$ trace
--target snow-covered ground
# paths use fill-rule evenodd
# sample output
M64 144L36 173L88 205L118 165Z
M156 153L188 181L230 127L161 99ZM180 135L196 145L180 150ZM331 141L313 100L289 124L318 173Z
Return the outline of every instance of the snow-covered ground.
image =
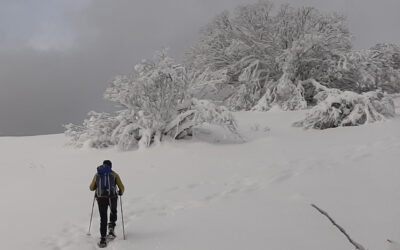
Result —
M122 230L120 216L117 227L118 238L108 246L112 249L169 250L266 250L336 250L355 249L329 221L309 205L315 203L330 214L357 241L370 250L390 249L386 239L400 240L400 119L361 126L315 131L291 127L291 123L304 117L304 111L294 112L263 112L236 113L242 135L248 140L244 143L233 138L225 131L212 127L206 127L197 131L193 140L175 142L166 142L146 150L127 152L108 150L76 149L66 146L66 138L62 135L10 138L0 138L1 161L0 168L2 175L0 186L2 224L0 228L1 249L96 249L99 235L99 214L95 206L91 238L86 235L88 228L93 196L88 187L97 167L105 158L113 161L113 169L119 173L126 187L126 194L122 197L127 240L122 240Z

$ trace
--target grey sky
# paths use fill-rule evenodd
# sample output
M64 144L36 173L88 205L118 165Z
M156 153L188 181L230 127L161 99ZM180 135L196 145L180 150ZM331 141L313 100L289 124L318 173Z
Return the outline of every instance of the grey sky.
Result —
M61 124L70 122L81 123L89 110L104 111L111 111L111 105L102 99L102 95L110 79L117 74L128 73L137 61L152 56L153 52L165 46L170 47L172 56L181 58L184 52L195 40L199 29L224 9L231 9L241 3L256 2L251 0L69 0L0 0L0 135L31 135L63 132ZM355 36L355 45L359 48L367 48L378 42L392 42L400 44L400 16L398 12L400 5L400 0L286 0L274 0L276 5L286 2L296 5L305 5L314 6L324 11L337 11L347 15L350 27Z

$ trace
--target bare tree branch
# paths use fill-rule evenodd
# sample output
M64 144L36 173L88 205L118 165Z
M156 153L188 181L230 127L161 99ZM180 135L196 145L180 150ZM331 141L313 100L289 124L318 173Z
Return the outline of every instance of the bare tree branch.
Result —
M327 212L324 211L314 204L311 204L312 208L313 207L330 220L334 226L338 228L347 238L352 245L355 246L356 249L361 250L366 250L362 245L358 243L351 239L351 237L347 234L345 230L332 219Z

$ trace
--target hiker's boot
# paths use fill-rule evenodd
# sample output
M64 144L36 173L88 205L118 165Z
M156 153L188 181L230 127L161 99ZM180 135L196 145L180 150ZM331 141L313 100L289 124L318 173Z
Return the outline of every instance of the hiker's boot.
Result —
M109 227L109 232L107 236L109 239L113 239L116 238L115 231L114 232L114 227Z
M98 245L100 248L105 248L107 246L107 242L106 237L101 237L100 242L99 241Z

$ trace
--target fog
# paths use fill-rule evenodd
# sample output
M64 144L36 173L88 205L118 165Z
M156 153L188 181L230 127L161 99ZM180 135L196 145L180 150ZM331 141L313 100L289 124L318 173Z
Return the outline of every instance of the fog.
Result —
M239 4L256 1L236 0L73 0L18 0L0 0L0 135L31 135L57 133L63 132L62 124L71 122L80 124L90 110L103 111L113 111L112 105L103 99L103 93L109 81L117 74L129 73L135 64L143 58L151 57L154 51L166 47L170 48L171 55L179 60L195 41L200 28L206 24L218 13L226 9L231 10ZM354 43L357 48L367 48L379 42L391 42L400 44L400 33L398 29L400 22L400 1L396 0L329 0L307 0L285 1L273 1L277 6L281 3L290 3L296 6L303 5L313 6L323 11L336 11L347 15L350 29L354 34Z

